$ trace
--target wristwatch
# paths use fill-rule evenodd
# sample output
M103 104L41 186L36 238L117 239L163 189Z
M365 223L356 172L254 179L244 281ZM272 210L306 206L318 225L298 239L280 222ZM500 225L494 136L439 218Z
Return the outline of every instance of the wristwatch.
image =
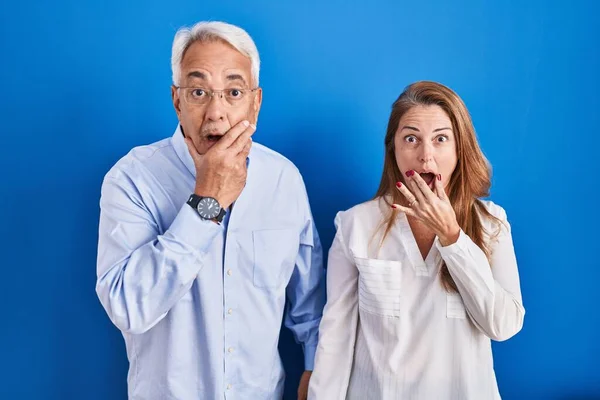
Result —
M195 194L191 194L187 202L194 210L196 210L200 217L205 220L213 220L219 223L221 223L226 213L225 209L223 209L216 199L211 197L205 197L197 195Z

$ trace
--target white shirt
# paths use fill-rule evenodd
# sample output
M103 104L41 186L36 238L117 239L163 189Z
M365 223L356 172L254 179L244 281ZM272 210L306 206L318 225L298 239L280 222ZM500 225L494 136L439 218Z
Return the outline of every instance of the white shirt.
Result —
M492 221L483 218L483 225L492 236L485 236L491 250L491 266L482 250L462 231L456 243L443 248L437 236L427 258L423 260L405 214L401 212L383 244L379 247L384 229L377 229L389 212L389 206L382 200L373 200L339 213L335 220L337 232L329 254L327 278L327 302L321 324L314 371L310 380L309 399L323 400L352 399L360 400L413 399L425 400L464 399L482 400L500 399L494 371L490 339L501 341L510 338L521 329L525 312L522 303L517 265L508 221L504 210L493 202L483 201L488 211L503 222L499 235L492 239L498 228ZM448 293L441 284L440 269L444 259L460 293Z

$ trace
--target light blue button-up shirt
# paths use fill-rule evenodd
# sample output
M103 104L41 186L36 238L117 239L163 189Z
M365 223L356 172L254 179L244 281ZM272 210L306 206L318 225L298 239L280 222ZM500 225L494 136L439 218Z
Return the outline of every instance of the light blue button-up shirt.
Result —
M255 142L249 155L247 184L222 225L204 220L186 203L195 186L195 168L179 127L173 137L149 145L136 148L118 162L105 177L102 187L97 268L97 294L110 319L123 332L130 364L128 376L128 398L135 400L242 399L247 400L282 399L284 374L278 350L278 341L282 318L304 350L306 370L312 370L325 294L321 247L301 175L291 161Z

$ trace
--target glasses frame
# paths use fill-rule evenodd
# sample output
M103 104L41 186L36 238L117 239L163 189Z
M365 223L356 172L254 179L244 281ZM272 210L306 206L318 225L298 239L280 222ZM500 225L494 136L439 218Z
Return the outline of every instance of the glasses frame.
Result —
M209 104L217 93L222 100L223 100L225 91L232 90L238 90L243 93L252 93L260 89L258 86L252 89L240 89L236 88L216 90L212 90L201 87L195 86L174 86L177 90L182 89L187 89L185 90L194 89L199 89L205 91L209 98L206 103L200 104L202 103L194 103L189 101L186 95L182 96L186 102L191 105L203 106ZM230 106L236 106L232 104L225 98L225 103ZM244 100L243 98L240 100Z

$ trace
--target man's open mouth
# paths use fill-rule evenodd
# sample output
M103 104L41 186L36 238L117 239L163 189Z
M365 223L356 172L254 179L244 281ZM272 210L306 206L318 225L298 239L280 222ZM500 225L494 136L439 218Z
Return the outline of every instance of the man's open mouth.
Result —
M206 139L211 142L216 142L222 138L224 136L221 134L210 134L206 136Z

